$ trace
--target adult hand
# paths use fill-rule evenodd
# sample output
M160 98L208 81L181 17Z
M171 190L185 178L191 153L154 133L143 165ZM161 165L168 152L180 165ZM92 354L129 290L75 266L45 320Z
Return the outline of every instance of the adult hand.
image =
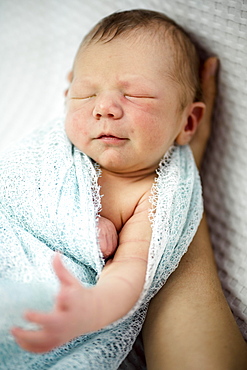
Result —
M217 57L209 57L205 62L203 66L202 73L202 86L204 101L206 105L206 109L205 113L195 134L190 144L197 166L200 168L202 161L210 135L211 131L213 110L214 106L217 89L217 82L216 80L218 68L219 63Z

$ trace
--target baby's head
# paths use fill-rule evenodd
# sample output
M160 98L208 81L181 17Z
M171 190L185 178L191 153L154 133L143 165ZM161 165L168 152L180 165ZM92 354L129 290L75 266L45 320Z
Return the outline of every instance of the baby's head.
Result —
M145 169L155 169L164 154L174 142L180 145L187 144L193 136L205 106L201 101L201 94L199 74L199 60L195 47L185 32L171 20L161 13L147 10L132 10L113 14L100 21L86 36L82 42L77 53L71 75L71 83L67 96L67 113L65 125L67 134L72 143L96 161L104 168L123 173L139 171Z

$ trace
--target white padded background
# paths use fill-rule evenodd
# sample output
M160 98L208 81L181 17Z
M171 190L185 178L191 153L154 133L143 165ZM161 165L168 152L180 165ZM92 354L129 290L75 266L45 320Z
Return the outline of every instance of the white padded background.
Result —
M247 340L247 161L247 0L103 0L0 0L0 150L7 148L9 144L22 136L35 127L39 126L63 113L63 92L66 87L66 75L70 70L75 53L82 37L96 21L113 11L140 7L164 11L190 31L208 52L219 57L221 64L219 79L219 91L212 135L203 168L205 200L213 243L221 281L229 303L243 334ZM129 363L127 369L142 368Z

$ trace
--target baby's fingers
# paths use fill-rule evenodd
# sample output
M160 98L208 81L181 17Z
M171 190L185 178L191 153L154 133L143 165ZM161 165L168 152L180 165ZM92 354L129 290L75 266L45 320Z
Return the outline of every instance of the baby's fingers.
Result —
M43 327L45 326L49 326L53 321L53 316L52 314L44 313L33 311L29 311L25 313L25 316L24 316L27 321L37 324Z
M53 313L48 314L28 311L25 315L26 320L30 322L34 323L40 326L40 329L36 330L26 330L16 327L11 330L12 334L19 345L24 349L28 351L39 353L43 353L49 351L58 346L62 344L60 339L59 332L59 328L61 328L61 324Z
M51 350L51 349L55 347L51 345L50 340L47 333L46 334L44 330L33 331L29 331L21 329L16 327L11 330L12 334L19 345L21 347L25 350L32 352L39 353L43 353Z
M67 311L74 306L74 301L77 301L78 296L84 292L84 288L78 279L74 277L66 267L62 263L60 255L57 253L54 258L53 263L54 270L56 274L60 281L61 286L58 294L56 298L55 311L58 312Z

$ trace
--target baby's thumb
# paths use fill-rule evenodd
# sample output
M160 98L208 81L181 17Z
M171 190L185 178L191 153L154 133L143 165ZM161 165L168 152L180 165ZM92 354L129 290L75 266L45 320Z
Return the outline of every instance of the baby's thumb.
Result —
M60 253L55 253L55 255L53 261L53 267L56 274L59 280L62 285L70 285L74 282L75 278L66 268L62 262L61 256Z

